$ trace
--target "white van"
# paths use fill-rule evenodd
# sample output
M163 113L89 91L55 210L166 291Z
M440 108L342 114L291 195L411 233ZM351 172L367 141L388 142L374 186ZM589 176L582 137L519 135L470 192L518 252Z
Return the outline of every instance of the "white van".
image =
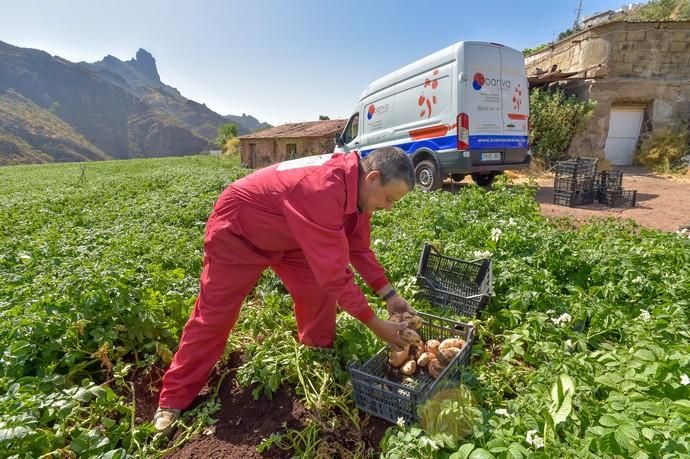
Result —
M444 178L450 176L457 182L469 173L479 185L489 185L496 175L507 169L528 168L531 158L528 148L529 95L523 54L517 50L494 43L465 41L457 43L406 66L371 83L362 94L343 132L336 135L336 151L357 153L363 157L376 148L386 146L400 147L411 156L415 167L417 182L423 190L433 190L440 187Z

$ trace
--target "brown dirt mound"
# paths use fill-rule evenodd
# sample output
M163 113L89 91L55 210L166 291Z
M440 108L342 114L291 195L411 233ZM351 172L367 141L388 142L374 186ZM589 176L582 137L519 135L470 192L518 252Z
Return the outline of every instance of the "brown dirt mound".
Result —
M232 354L225 365L212 374L208 386L196 400L194 406L206 399L210 391L208 387L215 387L221 374L228 372L219 390L221 409L214 417L219 420L208 435L199 435L166 457L178 459L224 458L229 459L280 458L291 458L293 453L275 447L267 452L260 454L256 451L258 445L272 434L284 432L286 428L300 430L306 427L310 414L290 387L283 386L269 399L263 396L257 400L252 399L252 387L243 390L237 382L235 375L237 368L244 363L244 357L240 351ZM379 447L380 441L390 424L382 420L361 415L362 431L356 432L352 429L341 433L327 433L324 438L329 444L338 443L347 449L352 441L362 441L373 457L375 451L380 451ZM156 409L163 371L157 367L147 371L137 372L133 377L137 401L137 418L141 421L151 419Z

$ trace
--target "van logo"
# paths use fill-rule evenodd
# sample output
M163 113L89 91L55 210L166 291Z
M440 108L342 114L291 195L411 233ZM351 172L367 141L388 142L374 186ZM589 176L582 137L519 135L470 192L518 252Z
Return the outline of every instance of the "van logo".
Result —
M432 105L435 105L437 102L437 96L433 95L429 96L423 93L418 99L418 104L421 108L425 103L427 107L420 112L420 118L422 118L426 115L427 118L430 118L432 111ZM426 78L424 83L423 88L431 88L431 91L435 91L438 86L438 77L432 80ZM432 73L432 77L436 77L439 73L439 69L435 69Z
M476 72L473 78L473 83L472 85L475 90L480 90L485 83L485 79L483 74L478 72L477 74Z
M387 113L389 110L389 105L388 103L377 106L373 105L375 104L370 104L367 108L367 120L371 120L375 114L380 114Z
M521 86L519 83L516 88L512 99L513 103L513 109L519 111L521 107L522 103L522 95Z
M479 91L484 86L502 87L510 89L512 83L508 80L506 80L491 78L485 78L483 74L479 72L474 74L472 86L475 90Z

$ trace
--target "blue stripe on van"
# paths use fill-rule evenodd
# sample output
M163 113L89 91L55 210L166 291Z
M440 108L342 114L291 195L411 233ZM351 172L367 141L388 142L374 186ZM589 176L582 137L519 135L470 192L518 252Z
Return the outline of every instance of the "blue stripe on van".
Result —
M470 149L505 148L528 148L528 136L482 135L470 135ZM401 148L408 154L413 153L421 148L427 148L434 151L453 149L457 146L456 135L451 135L432 139L428 139L398 144L387 145ZM360 150L360 154L363 158L375 149L375 148Z
M427 148L434 151L456 148L457 144L455 135L451 135L449 136L440 137L432 139L426 139L418 141L408 142L399 144L385 145L400 148L408 154L413 153L421 148ZM376 148L371 149L364 149L360 151L360 156L365 157Z

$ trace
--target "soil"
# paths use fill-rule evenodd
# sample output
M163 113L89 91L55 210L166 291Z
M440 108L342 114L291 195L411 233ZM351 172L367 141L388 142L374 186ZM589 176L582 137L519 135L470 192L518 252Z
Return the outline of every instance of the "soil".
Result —
M690 175L682 178L674 177L663 177L649 172L637 167L616 167L623 171L623 188L627 190L637 190L635 208L612 208L598 202L576 207L567 207L553 204L553 175L543 174L536 177L539 188L536 197L543 215L547 217L572 216L577 223L582 223L591 218L602 218L613 217L633 220L642 226L671 232L690 224ZM462 182L452 184L447 181L443 188L454 192L472 181L469 177ZM518 183L527 180L524 176L511 173L511 178Z
M263 396L254 401L251 387L242 390L235 377L237 368L245 362L241 351L230 354L228 361L214 371L207 386L195 400L194 407L209 397L210 387L215 387L221 375L227 372L218 392L222 409L213 416L219 421L204 433L194 438L166 457L178 459L224 458L228 459L281 458L292 458L292 453L275 447L261 454L256 451L258 445L272 434L283 432L287 429L304 429L311 415L290 388L283 386L269 399ZM330 445L336 445L336 449L352 451L357 443L364 444L368 452L380 451L380 441L391 423L361 414L360 419L363 430L339 432L324 436ZM135 373L130 381L134 384L136 399L136 414L138 423L151 419L156 409L158 396L161 387L164 370L154 367L149 370Z
M611 217L632 219L642 226L667 231L676 231L682 226L690 225L690 180L667 178L652 174L639 168L629 167L618 167L623 171L623 189L637 190L635 207L629 208L612 208L597 202L579 207L571 208L553 204L553 177L545 177L538 179L539 189L536 198L540 205L542 214L548 217L571 215L579 221L583 221L590 217Z

